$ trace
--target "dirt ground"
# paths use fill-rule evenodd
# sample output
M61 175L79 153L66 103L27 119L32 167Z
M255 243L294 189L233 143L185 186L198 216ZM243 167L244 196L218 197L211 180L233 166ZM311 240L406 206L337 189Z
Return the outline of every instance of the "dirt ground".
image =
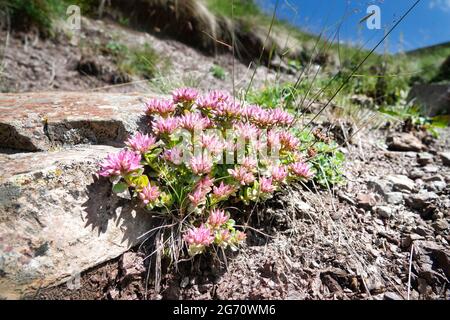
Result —
M80 34L71 38L61 31L53 39L42 39L37 34L0 31L0 60L3 67L0 74L0 92L22 92L55 90L76 91L84 90L104 92L126 92L167 91L173 88L189 85L201 89L209 89L233 90L233 73L235 90L246 89L255 70L237 60L232 59L232 54L208 55L175 40L163 39L151 34L130 29L113 22L83 18ZM96 49L112 44L124 44L131 48L149 44L166 63L158 64L156 74L150 80L131 75L124 75L115 64L112 56L104 52L99 53ZM293 75L283 73L261 66L256 71L252 85L254 89L261 88L265 83L277 81L281 78L282 82L294 79ZM220 66L224 71L224 79L215 78L210 70L214 66Z
M150 259L145 260L145 248L129 252L115 260L82 274L80 289L70 290L66 284L42 292L35 297L41 299L332 299L449 299L449 267L450 167L442 165L438 153L449 146L450 130L444 131L438 140L431 140L427 149L433 160L425 165L418 163L417 153L410 151L388 151L385 145L385 137L396 130L364 132L364 143L356 138L354 144L347 145L346 185L328 189L316 189L312 186L294 186L281 192L266 204L253 209L254 229L247 229L247 243L237 254L228 254L226 260L219 261L207 256L199 257L192 262L181 263L178 271L163 272L160 292L155 292L153 267L148 268ZM414 189L409 191L394 183L403 200L398 203L382 196L384 191L379 186L391 176L401 174L413 177ZM435 195L423 203L413 197L422 194L426 189ZM445 184L436 190L433 182L442 180ZM264 219L270 215L270 222Z

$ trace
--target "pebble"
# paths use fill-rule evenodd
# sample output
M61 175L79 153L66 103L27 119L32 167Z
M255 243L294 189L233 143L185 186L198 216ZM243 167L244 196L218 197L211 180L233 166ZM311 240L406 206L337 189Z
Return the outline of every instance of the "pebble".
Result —
M432 223L432 227L438 232L440 231L444 231L448 229L449 227L449 225L447 221L443 219L439 219Z
M412 208L414 209L418 209L419 210L424 208L433 200L438 198L437 194L433 192L425 192L423 191L416 194L413 194L406 198L406 204Z
M415 179L421 178L423 177L425 173L421 170L414 168L416 169L411 170L411 171L408 176L410 177L408 178Z
M387 177L387 180L391 182L393 185L393 189L397 191L406 191L410 192L415 189L415 184L413 180L409 179L407 176L403 175L391 175Z
M424 166L433 162L433 157L430 153L426 152L422 152L417 154L417 161L420 165Z
M384 299L387 300L403 300L403 298L399 295L393 292L385 292L384 295Z
M393 213L393 209L391 207L387 206L377 206L375 207L374 208L375 212L382 218L383 218L387 219L391 217Z
M439 155L444 165L449 166L450 166L450 151L446 152L443 152L439 153Z
M399 204L403 202L403 193L399 192L387 192L384 196L385 201L389 204L396 205L394 204Z

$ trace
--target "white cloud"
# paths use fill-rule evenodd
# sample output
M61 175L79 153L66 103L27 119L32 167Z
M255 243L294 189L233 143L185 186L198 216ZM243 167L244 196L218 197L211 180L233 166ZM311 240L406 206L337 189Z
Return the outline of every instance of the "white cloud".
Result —
M446 12L450 11L450 0L431 0L429 4L429 8L431 9L435 9L435 8Z

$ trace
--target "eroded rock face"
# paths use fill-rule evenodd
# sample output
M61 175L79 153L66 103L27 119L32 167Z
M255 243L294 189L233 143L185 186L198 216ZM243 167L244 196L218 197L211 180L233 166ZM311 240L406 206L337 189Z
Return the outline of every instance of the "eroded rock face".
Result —
M72 92L44 92L42 93L5 94L0 97L0 147L20 151L44 151L60 145L93 144L102 144L116 146L121 146L128 134L138 129L145 129L144 104L144 98L140 95L104 94L91 93L87 94Z
M151 216L127 199L121 198L111 192L111 186L108 180L97 176L100 161L110 152L117 152L128 134L138 129L145 131L144 100L139 95L60 93L32 93L28 94L5 94L0 97L0 298L21 298L34 295L38 289L66 282L86 270L120 255L142 240L139 236L151 229Z
M1 155L1 165L0 196L0 294L1 298L19 298L40 288L64 282L82 271L120 255L139 241L138 237L151 227L151 216L137 208L128 199L122 199L111 193L111 187L107 180L96 176L98 161L111 152L115 152L116 148L105 146L79 146L70 150L8 155Z

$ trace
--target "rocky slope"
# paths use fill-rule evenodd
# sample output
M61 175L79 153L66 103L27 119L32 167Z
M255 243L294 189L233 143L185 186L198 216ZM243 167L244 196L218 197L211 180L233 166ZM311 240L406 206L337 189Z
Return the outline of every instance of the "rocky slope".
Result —
M151 222L146 215L110 194L108 183L95 177L96 166L100 158L120 144L122 135L143 123L140 97L109 94L42 93L38 94L10 94L2 97L0 118L2 136L16 139L3 139L1 198L2 275L0 283L3 297L74 298L177 298L192 299L215 298L225 299L238 298L367 299L446 298L449 293L449 236L450 204L449 129L445 130L438 141L421 131L403 132L398 128L363 132L343 149L348 157L346 172L347 184L327 190L295 186L285 190L264 206L250 208L257 229L247 228L248 242L238 255L228 257L227 266L206 256L197 264L180 264L180 271L163 273L159 292L154 291L154 270L148 264L151 259L144 259L145 245L136 253L128 253L115 262L100 265L120 255L142 239L138 237L151 228ZM81 288L70 283L58 287L47 289L70 279L81 272ZM74 116L73 107L86 111ZM146 285L147 271L151 282Z

